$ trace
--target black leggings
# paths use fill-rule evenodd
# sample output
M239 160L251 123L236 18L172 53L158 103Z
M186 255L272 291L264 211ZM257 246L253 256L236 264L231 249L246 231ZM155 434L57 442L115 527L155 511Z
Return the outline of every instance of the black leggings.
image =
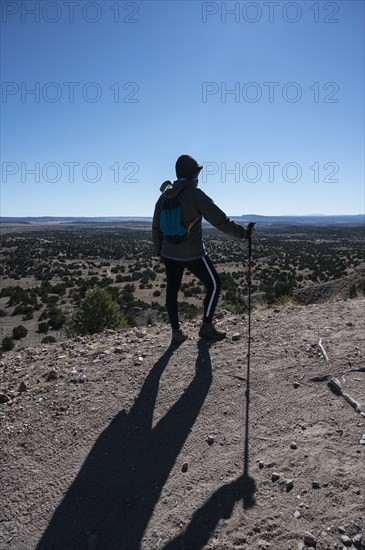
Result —
M204 314L203 321L207 323L211 323L218 300L221 288L221 281L218 274L207 255L199 259L192 261L177 261L163 258L166 270L167 279L166 298L166 306L171 326L174 330L179 328L178 304L177 298L185 268L197 277L206 286L206 295L204 301Z

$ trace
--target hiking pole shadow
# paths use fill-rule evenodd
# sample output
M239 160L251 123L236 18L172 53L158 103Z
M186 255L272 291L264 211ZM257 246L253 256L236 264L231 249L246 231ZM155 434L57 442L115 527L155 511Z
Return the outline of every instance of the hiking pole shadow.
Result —
M256 485L255 481L249 474L249 433L250 391L249 368L247 374L246 397L246 415L245 419L244 442L243 470L243 474L241 482L242 500L244 510L245 509L250 508L255 505L255 499L254 495L256 491Z
M255 223L250 221L247 228L249 232L248 245L248 261L247 272L248 294L248 331L247 354L247 375L245 396L246 398L245 417L244 444L243 472L242 483L242 499L244 509L252 507L255 503L254 494L256 490L256 485L254 479L249 476L249 424L250 402L250 378L251 356L251 288L252 266L252 233Z

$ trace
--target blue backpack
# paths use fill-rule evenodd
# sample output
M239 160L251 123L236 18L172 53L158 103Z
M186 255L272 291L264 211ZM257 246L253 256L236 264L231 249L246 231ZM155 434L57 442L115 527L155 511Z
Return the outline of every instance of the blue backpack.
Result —
M170 198L166 196L163 202L160 217L160 228L167 241L174 244L178 244L184 241L188 234L188 231L181 221L181 208L178 196Z
M181 219L181 209L179 196L171 197L165 196L160 214L160 228L165 239L172 244L180 244L187 238L191 230L196 223L202 218L199 216L187 227L184 226Z

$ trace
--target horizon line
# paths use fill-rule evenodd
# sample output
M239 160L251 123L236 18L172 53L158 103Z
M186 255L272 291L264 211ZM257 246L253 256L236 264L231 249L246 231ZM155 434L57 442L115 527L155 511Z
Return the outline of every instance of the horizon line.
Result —
M79 215L72 215L62 214L58 215L50 214L45 215L0 215L0 219L17 219L48 218L99 218L132 218L136 219L141 218L153 218L152 215L93 215L90 214L86 215L81 214ZM238 217L242 218L247 217L315 217L329 217L352 216L365 216L365 212L360 212L356 213L338 213L334 214L318 213L296 214L257 214L253 213L241 214L231 214L227 217Z

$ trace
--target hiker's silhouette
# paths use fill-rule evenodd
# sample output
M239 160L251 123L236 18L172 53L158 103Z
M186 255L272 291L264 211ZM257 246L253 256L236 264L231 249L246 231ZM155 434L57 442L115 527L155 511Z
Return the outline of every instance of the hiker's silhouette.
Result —
M186 440L204 402L212 381L211 365L208 342L200 341L198 345L198 356L196 361L194 378L184 393L164 416L152 427L153 415L160 378L175 349L168 348L148 374L138 397L129 413L120 412L100 436L91 450L80 471L57 509L35 550L83 550L88 548L87 537L92 533L97 539L97 548L104 550L138 550L146 528L165 483Z
M245 394L246 398L246 413L244 433L243 474L237 479L220 487L194 514L188 526L183 533L179 535L167 543L163 550L201 550L205 547L209 540L211 535L216 528L221 518L229 519L236 503L242 499L243 508L246 509L253 507L255 503L256 484L253 478L249 476L249 415L250 393L250 373L248 368L247 375L246 390Z

